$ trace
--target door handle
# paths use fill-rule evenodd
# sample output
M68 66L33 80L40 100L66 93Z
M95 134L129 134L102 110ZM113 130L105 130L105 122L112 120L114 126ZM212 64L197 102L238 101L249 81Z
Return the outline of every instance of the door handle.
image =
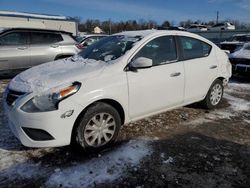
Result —
M217 67L217 65L214 65L209 68L211 69L216 69Z
M27 49L27 47L19 47L16 49L23 50Z
M50 46L53 48L56 48L60 46L56 44L54 44Z
M173 73L169 76L173 77L176 77L181 75L181 73L179 72L175 72L177 73Z

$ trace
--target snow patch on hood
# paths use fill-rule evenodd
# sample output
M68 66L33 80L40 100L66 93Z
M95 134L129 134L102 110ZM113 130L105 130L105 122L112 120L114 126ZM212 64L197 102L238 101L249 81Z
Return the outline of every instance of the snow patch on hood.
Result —
M9 85L9 89L25 92L32 92L37 93L51 89L51 88L75 81L80 78L87 78L91 76L97 75L102 71L106 64L106 63L102 61L98 61L90 59L84 59L78 55L72 57L47 63L36 66L25 71L18 75L13 79L11 81Z
M138 165L143 158L151 154L151 150L148 141L140 141L132 140L127 143L116 150L110 153L105 155L98 158L95 158L85 163L76 165L55 173L51 175L47 182L46 187L92 187L98 184L106 182L110 182L115 180L122 176L122 175L127 168L132 168Z

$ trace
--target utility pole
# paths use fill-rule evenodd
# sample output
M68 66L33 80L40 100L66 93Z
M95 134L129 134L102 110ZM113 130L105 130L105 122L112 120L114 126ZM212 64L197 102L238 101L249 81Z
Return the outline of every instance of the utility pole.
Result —
M110 36L112 31L111 28L111 19L109 19L109 34Z
M217 25L219 21L219 11L215 12L217 13L216 22Z

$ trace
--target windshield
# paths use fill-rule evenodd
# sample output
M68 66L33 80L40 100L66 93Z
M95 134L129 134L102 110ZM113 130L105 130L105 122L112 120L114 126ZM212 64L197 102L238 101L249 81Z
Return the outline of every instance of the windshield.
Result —
M78 54L81 56L85 59L91 59L104 61L106 62L117 59L123 55L129 50L133 47L134 43L138 42L143 37L139 36L132 36L118 35L114 35L116 36L111 36L103 38L97 42L87 48Z
M87 37L83 36L85 37L79 36L78 35L75 39L76 41L80 43L82 41Z

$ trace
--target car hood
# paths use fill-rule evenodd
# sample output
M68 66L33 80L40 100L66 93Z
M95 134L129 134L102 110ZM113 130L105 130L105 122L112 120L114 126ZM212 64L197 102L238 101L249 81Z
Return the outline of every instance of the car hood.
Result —
M229 58L237 58L250 59L250 51L249 50L241 49L229 55Z
M37 93L42 92L50 89L56 87L76 81L80 81L83 79L87 79L91 77L99 75L105 67L107 63L100 61L93 60L89 59L84 59L79 56L74 56L69 58L55 61L39 65L29 69L21 73L11 80L9 84L8 88L17 91L32 93L30 92Z

